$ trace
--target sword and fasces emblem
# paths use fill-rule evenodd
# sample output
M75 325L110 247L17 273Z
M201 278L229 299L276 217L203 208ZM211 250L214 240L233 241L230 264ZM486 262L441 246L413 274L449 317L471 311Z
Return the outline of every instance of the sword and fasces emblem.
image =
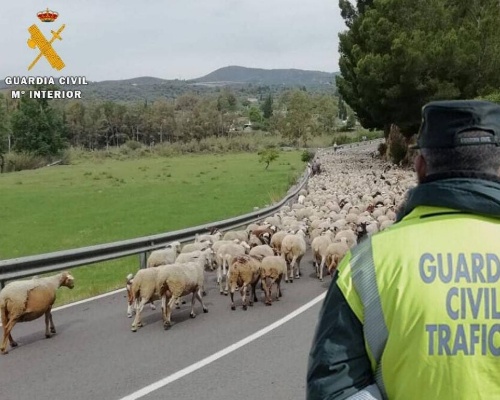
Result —
M63 61L51 45L57 39L62 40L61 33L65 28L65 23L56 31L51 30L52 38L48 41L36 24L34 24L27 29L30 34L30 38L27 42L28 46L33 49L38 48L40 52L33 62L29 65L28 70L32 69L42 56L44 56L53 68L57 70L62 70L65 66ZM37 14L38 18L43 22L54 22L58 16L58 12L50 11L47 7L47 11L42 11Z

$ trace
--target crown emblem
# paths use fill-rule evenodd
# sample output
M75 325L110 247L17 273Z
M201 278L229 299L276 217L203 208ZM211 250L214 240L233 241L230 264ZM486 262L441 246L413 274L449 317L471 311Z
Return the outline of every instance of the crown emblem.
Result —
M47 8L45 11L41 11L37 13L37 17L43 22L53 22L57 19L59 15L58 12L52 11Z

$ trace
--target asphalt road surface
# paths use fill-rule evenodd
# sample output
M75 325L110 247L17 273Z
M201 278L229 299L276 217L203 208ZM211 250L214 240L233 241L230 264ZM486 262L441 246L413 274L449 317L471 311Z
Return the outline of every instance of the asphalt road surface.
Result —
M124 291L106 297L67 307L52 313L58 334L47 340L44 335L44 319L17 324L11 333L20 346L9 349L9 354L0 356L0 400L48 399L53 400L125 399L174 399L179 400L206 399L231 400L244 396L260 399L303 399L308 354L323 296L330 282L330 276L322 283L315 278L309 251L301 262L302 278L291 283L282 283L283 298L269 307L262 302L263 292L258 290L259 302L245 312L242 308L239 293L235 294L236 310L230 310L230 298L219 294L214 273L207 273L207 295L204 300L210 312L203 314L200 304L196 305L197 318L189 319L190 301L172 314L173 327L166 332L163 328L159 304L155 312L146 306L143 312L144 327L133 333L130 328L133 320L126 317L126 299Z

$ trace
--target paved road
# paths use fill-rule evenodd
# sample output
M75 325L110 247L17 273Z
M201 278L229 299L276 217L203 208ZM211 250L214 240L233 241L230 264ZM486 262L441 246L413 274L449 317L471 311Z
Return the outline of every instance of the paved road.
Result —
M53 312L57 333L52 339L44 339L44 319L16 325L12 333L20 345L0 358L0 400L44 399L57 400L121 399L218 352L279 320L325 292L330 280L321 283L315 278L309 253L302 261L303 277L291 284L283 284L283 299L267 308L261 301L244 311L239 306L235 312L230 309L229 298L218 293L214 273L209 273L206 301L210 313L203 314L199 305L196 309L199 315L194 319L189 319L189 305L184 305L173 313L174 326L168 331L163 330L160 312L144 309L144 319L146 325L135 333L129 331L132 320L126 317L126 300L124 292ZM259 399L303 399L307 356L321 302L316 305L265 335L204 367L140 398L190 400L195 398L228 400L245 393Z

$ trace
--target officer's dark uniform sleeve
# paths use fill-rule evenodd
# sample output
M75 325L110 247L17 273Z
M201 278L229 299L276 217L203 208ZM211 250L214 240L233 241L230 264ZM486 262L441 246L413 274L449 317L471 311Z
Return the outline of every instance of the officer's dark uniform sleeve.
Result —
M307 377L306 400L328 400L335 399L342 400L357 393L374 382L370 361L366 352L362 325L348 304L337 284L337 273L329 288L319 316L319 320L309 357Z

